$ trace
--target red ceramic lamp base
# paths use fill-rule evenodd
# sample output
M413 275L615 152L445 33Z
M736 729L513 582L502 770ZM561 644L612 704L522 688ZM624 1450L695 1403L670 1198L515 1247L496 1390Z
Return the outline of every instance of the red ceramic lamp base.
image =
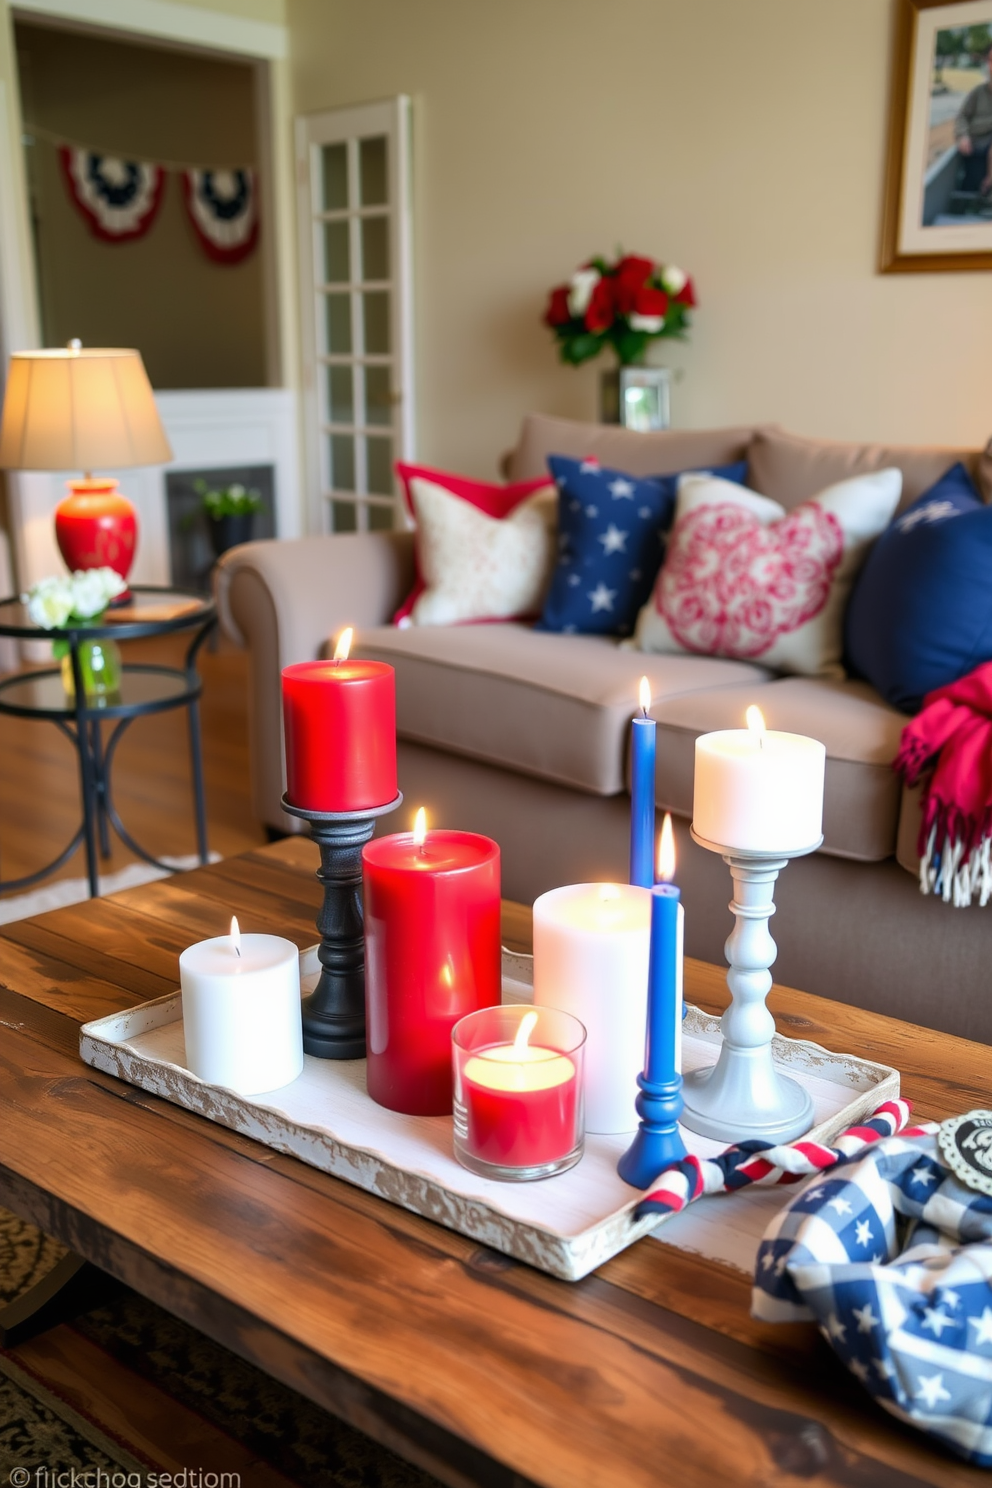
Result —
M126 580L134 558L137 540L137 520L134 507L118 490L118 483L113 478L87 478L67 482L70 494L57 506L55 514L55 532L60 552L70 571L108 566Z

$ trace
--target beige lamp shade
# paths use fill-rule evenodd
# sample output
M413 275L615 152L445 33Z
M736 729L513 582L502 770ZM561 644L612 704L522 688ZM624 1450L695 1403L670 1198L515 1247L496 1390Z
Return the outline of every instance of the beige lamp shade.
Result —
M158 413L141 356L135 349L71 348L13 353L11 357L0 426L0 467L23 470L75 470L87 472L170 462L173 455Z

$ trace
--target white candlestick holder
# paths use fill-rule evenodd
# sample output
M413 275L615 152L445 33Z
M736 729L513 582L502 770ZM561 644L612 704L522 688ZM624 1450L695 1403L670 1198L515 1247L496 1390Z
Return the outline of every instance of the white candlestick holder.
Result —
M716 1065L684 1075L682 1125L695 1132L725 1143L757 1138L777 1143L795 1140L813 1125L814 1113L811 1097L801 1085L775 1068L771 1048L776 1024L765 1003L773 981L769 970L778 951L767 924L775 909L773 894L776 879L791 858L808 855L819 847L823 838L803 849L786 852L744 852L708 841L691 831L698 845L721 855L730 868L735 892L729 907L737 922L724 948L729 965L727 980L733 999L721 1022L723 1041Z

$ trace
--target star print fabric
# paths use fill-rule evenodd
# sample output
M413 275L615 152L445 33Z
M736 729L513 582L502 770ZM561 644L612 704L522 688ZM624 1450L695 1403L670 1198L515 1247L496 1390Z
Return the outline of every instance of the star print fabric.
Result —
M763 1321L815 1320L831 1348L880 1405L901 1419L940 1438L954 1452L979 1466L992 1467L992 1200L962 1185L941 1159L934 1127L882 1140L858 1161L814 1179L773 1220L758 1251L751 1312Z
M552 455L547 462L559 492L558 558L538 629L557 632L630 636L639 611L649 597L664 556L666 535L673 519L679 475L637 477L601 466L595 459L578 460ZM745 461L711 472L740 485L747 479Z

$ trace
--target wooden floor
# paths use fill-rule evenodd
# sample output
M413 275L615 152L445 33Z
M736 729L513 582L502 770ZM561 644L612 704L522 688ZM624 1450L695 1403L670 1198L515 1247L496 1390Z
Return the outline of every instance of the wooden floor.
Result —
M0 879L22 877L54 858L70 839L81 816L77 758L70 741L51 723L0 716ZM145 848L156 855L180 855L195 852L195 832L185 709L134 721L121 743L113 769L114 800L125 825ZM247 729L247 655L219 638L215 650L201 650L203 746L210 848L224 856L245 851L265 840L265 832L253 819L249 793ZM123 645L125 660L181 665L185 643L180 637ZM113 837L111 859L101 865L101 872L114 873L135 860L132 853ZM73 878L85 876L85 855L80 848L57 876Z

